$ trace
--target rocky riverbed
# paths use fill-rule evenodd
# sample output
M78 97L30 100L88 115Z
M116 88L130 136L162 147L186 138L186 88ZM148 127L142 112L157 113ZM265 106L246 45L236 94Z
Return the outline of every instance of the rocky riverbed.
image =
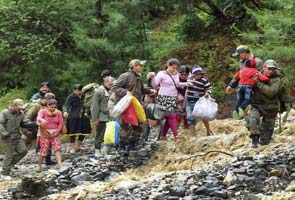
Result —
M250 141L247 130L243 127L243 120L216 120L211 122L212 129L215 135L207 137L202 123L197 125L199 135L195 137L190 137L187 131L181 131L181 139L176 142L172 140L157 142L153 140L137 151L131 151L129 156L117 154L97 158L93 157L93 149L85 147L84 151L74 157L64 152L64 170L58 172L53 168L45 169L42 174L35 173L36 167L34 153L25 158L15 171L22 179L17 179L5 184L1 181L0 188L6 189L0 194L3 199L15 198L28 199L104 199L239 199L295 199L295 139L293 135L295 131L295 113L292 111L280 134L277 129L271 144L267 146L260 146L256 149L250 148ZM34 194L37 188L40 194Z

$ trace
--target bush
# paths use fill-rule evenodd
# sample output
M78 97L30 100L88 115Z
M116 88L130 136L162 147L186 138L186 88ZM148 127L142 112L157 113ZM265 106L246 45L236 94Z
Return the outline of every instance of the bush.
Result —
M194 14L189 14L180 25L180 34L184 40L189 41L194 41L200 38L200 34L204 28L205 24L201 18L197 15L193 13Z

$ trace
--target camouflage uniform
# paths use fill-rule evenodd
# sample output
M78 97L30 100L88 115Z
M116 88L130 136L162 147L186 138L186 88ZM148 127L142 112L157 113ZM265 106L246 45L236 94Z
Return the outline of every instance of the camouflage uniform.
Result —
M279 111L279 93L281 88L282 82L282 77L281 73L276 69L273 74L269 77L270 81L268 83L258 82L256 83L256 87L254 87L254 92L252 96L251 101L250 114L245 118L246 122L246 127L249 129L251 138L255 137L259 137L259 142L264 145L269 143L273 134L275 122L275 119Z
M135 73L131 68L129 71L122 74L119 77L115 82L112 87L112 89L113 95L112 95L110 100L115 102L113 103L116 104L122 97L126 95L127 91L133 92L132 93L135 98L136 97L140 103L145 94L149 94L150 92L149 88L145 88L141 79L141 78L140 74ZM142 131L142 125L138 126L132 126L132 132L129 125L130 124L127 124L121 120L120 121L121 129L120 136L120 140L121 146L124 146L129 145L133 147L139 142Z
M111 117L108 109L107 106L110 93L109 92L104 86L100 86L99 88L95 90L92 101L90 109L91 110L92 122L99 121L99 124L96 129L95 142L95 149L99 149L101 148L101 144L103 141L104 134L106 127L106 122L110 121Z
M20 129L21 127L28 128L35 128L37 127L36 123L32 122L25 117L23 111L15 112L10 109L4 109L0 114L0 129L1 141L1 145L3 149L5 157L3 162L2 171L1 173L4 175L10 175L11 168L26 155L28 151L24 142L21 138Z

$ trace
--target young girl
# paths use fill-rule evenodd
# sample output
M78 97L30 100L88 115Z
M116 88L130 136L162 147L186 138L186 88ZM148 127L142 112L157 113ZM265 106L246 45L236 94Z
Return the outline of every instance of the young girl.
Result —
M186 106L187 118L189 126L189 129L194 137L196 135L196 131L195 127L196 123L196 119L192 114L194 107L196 103L200 98L204 96L208 96L211 92L211 85L209 81L204 77L204 72L202 68L197 65L192 67L192 73L191 78L190 76L188 80L192 86L188 86L186 93L186 99L187 101ZM205 126L207 131L207 135L212 135L212 131L210 130L209 121L205 120L202 120Z

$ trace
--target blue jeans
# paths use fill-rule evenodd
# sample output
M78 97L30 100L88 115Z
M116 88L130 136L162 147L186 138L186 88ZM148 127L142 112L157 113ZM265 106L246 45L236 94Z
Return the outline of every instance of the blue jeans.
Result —
M196 103L196 101L187 101L186 108L187 117L187 121L189 125L195 125L197 121L196 122L196 118L192 115L192 113L194 109L194 107Z
M235 109L238 113L240 107L242 110L245 110L250 103L251 95L252 97L253 86L249 85L240 85L238 86L237 95L237 103L235 107Z

